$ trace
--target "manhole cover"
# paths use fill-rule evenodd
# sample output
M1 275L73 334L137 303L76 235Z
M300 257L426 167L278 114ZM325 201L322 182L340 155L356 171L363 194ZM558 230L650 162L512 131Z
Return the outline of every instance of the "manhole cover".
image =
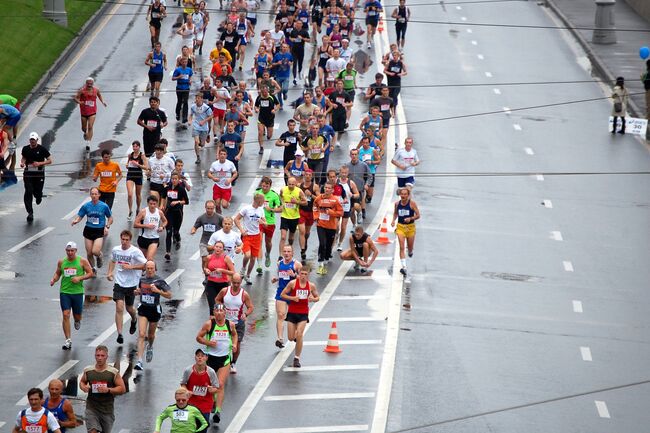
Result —
M506 273L488 272L482 272L481 275L487 278L504 280L508 281L527 282L535 282L542 281L540 277L533 276L521 274Z

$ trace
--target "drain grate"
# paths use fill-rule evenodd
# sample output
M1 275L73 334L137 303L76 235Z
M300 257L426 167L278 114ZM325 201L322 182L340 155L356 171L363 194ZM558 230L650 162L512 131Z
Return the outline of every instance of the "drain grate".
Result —
M522 274L505 273L489 272L482 272L481 275L486 278L497 279L508 281L523 282L537 282L542 281L540 277Z

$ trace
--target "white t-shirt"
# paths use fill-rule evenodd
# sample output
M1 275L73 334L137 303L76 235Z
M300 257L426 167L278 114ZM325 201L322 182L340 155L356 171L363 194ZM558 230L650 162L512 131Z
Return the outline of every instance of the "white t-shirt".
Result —
M123 269L122 265L144 264L146 259L140 249L132 245L127 250L123 250L121 245L113 248L111 252L111 260L116 263L114 278L115 283L121 287L135 287L139 284L140 278L142 274L142 270L136 269Z
M172 158L170 158L167 154L158 159L155 154L149 158L149 164L151 171L151 182L153 183L162 184L168 180L172 172L175 168L175 164Z
M277 33L274 29L269 31L270 35L274 42L276 48L279 48L284 41L285 40L285 36L284 32L280 29Z
M209 171L211 173L218 179L215 183L222 189L232 189L232 184L226 184L226 180L232 177L236 171L236 168L233 162L229 160L227 160L223 163L217 160L211 164Z
M228 89L222 86L221 88L214 87L215 93L220 96L223 97L230 99L231 97L230 93L229 93ZM215 103L213 105L214 108L222 110L226 110L227 108L227 103L225 99L215 99Z
M346 68L347 61L340 57L337 60L332 57L326 63L326 69L330 77L336 78L339 72Z
M264 210L262 206L255 208L251 205L246 205L239 213L242 217L242 224L245 231L247 235L255 235L260 233L259 223L260 225L260 219L264 217Z
M409 165L413 162L419 161L419 158L414 148L411 148L411 151L407 151L403 148L398 149L393 158L393 160L401 164L406 164L406 170L402 170L398 167L395 169L397 177L406 178L415 175L415 167Z
M35 412L30 408L25 409L25 415L29 423L34 423L38 422L44 413L45 409L44 407L39 411ZM48 430L53 431L61 428L54 414L50 411L47 416L47 420ZM18 412L16 419L16 425L20 430L22 427L22 421L21 416L22 410Z
M234 261L235 255L235 249L243 244L239 233L232 230L228 233L226 233L221 229L211 235L208 242L208 246L214 246L218 240L224 243L224 250L227 255Z

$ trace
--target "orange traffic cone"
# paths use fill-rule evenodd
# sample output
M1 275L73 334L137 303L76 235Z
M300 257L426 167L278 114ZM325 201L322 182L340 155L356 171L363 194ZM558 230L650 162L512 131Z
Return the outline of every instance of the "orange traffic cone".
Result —
M384 30L384 25L383 14L380 18L378 25L378 30L381 34Z
M387 219L388 218L384 217L380 230L380 233L376 243L381 244L390 244L391 242L388 238Z
M341 349L339 348L338 335L337 329L336 322L332 322L331 330L330 331L326 348L325 347L324 352L333 353L340 353Z

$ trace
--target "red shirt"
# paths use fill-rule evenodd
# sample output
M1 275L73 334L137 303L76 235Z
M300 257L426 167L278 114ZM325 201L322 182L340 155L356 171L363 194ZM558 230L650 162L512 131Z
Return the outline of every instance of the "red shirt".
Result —
M208 281L217 282L228 282L229 280L228 275L222 272L213 271L218 268L227 269L227 265L225 260L226 256L225 254L218 256L212 254L209 259L207 267L212 271L208 276Z
M188 403L195 406L203 413L207 413L211 412L213 403L213 397L207 390L208 386L215 386L211 382L208 374L207 369L202 373L198 373L193 366L192 371L188 379L185 387L193 393L189 399Z
M293 288L289 294L291 296L298 296L300 300L290 302L288 308L288 313L303 314L308 314L309 310L309 302L308 300L310 292L310 285L308 280L304 287L301 287L299 279L294 279L295 283Z
M87 91L84 87L81 91L79 98L81 103L80 106L80 111L82 116L91 116L97 114L97 106L96 102L97 96L97 90L94 86L91 91Z

